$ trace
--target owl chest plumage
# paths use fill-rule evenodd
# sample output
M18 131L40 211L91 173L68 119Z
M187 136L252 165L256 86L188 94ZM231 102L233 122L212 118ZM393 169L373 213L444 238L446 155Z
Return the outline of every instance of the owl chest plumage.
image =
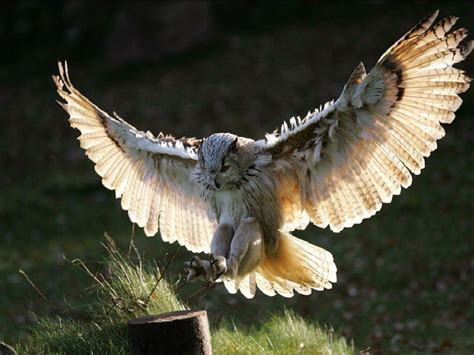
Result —
M223 223L230 224L236 230L242 218L249 217L255 217L262 228L266 245L269 249L273 249L277 242L278 230L282 224L282 220L280 208L276 197L275 188L271 180L264 175L261 175L243 184L238 188L226 190L218 190L214 191L208 195L208 200L219 224Z
M214 211L219 223L226 223L234 226L234 230L237 227L240 220L245 217L249 217L251 213L245 194L240 189L233 189L235 190L216 191L214 194Z

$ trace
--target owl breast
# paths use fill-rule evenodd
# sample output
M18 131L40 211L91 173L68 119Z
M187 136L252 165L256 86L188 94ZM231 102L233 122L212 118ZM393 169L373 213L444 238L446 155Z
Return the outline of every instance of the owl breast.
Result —
M213 208L219 223L226 223L231 225L236 229L240 220L244 217L249 217L249 210L248 210L244 192L238 189L233 190L217 191L214 194L214 198Z
M268 250L273 250L277 243L278 230L282 225L281 210L277 199L273 182L262 171L261 175L255 177L246 184L242 184L240 188L225 190L215 190L208 195L208 200L218 222L230 224L236 230L242 218L249 217L255 217L259 223L263 231L265 243Z

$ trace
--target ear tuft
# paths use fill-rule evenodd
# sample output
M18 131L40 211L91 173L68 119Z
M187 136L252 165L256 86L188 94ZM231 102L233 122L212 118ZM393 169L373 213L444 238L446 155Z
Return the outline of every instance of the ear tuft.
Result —
M235 138L229 147L228 152L234 152L238 149L237 148L238 137L235 137Z

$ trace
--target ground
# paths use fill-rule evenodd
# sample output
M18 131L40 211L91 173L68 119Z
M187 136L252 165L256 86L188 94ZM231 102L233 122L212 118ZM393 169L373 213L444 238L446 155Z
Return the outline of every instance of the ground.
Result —
M338 282L332 290L287 299L260 295L249 301L238 295L228 295L221 284L188 300L207 309L212 322L230 318L241 324L254 324L274 310L292 309L309 320L330 325L355 342L356 348L384 352L435 351L471 354L474 347L474 285L472 281L474 270L473 216L474 156L470 150L474 141L474 90L462 95L465 102L420 176L415 177L413 185L373 218L339 234L312 227L297 235L332 252L338 267ZM76 86L97 104L110 112L116 111L139 129L200 137L222 130L257 139L292 115L304 115L321 103L337 97L351 71L361 59L369 69L385 49L423 15L433 10L430 6L393 10L393 17L387 18L388 5L381 5L368 12L357 9L350 13L326 11L313 19L241 33L230 32L204 48L158 62L132 66L120 70L110 69L99 59L69 62L71 77ZM0 203L0 339L12 342L36 320L34 314L55 314L54 310L35 293L17 271L23 269L50 300L61 308L66 308L69 301L87 297L86 277L63 259L81 258L91 263L100 260L102 235L106 230L123 246L127 245L133 228L111 192L103 188L76 140L77 132L68 127L65 114L55 102L54 86L49 76L56 72L55 62L35 70L31 66L23 73L2 68L1 75L7 78L0 87L3 129L0 133L1 168ZM161 241L159 237L148 238L136 227L133 239L146 256L162 260L177 248ZM182 273L182 263L192 255L180 247L169 271L173 276ZM458 5L453 11L444 9L441 15L458 14L467 28L473 22L465 7ZM186 300L200 285L184 287L180 295ZM463 66L473 76L473 58Z

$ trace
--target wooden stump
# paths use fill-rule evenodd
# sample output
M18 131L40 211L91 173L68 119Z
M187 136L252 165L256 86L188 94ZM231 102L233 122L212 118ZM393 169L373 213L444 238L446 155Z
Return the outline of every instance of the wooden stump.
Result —
M146 316L128 321L128 329L129 341L131 353L135 355L154 354L199 354L208 355L212 354L211 342L207 315L207 311L190 311L179 311L161 314L157 316Z

